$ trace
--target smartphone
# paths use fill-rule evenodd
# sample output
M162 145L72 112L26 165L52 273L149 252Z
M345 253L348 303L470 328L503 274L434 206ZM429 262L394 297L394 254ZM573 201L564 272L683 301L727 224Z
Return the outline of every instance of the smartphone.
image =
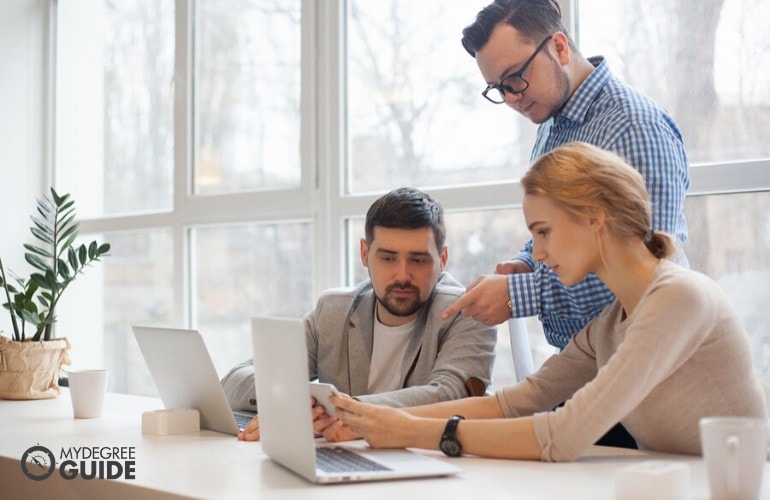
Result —
M341 395L333 384L326 383L310 382L310 393L316 399L318 403L324 407L327 414L332 417L336 416L335 408L327 398L331 395Z

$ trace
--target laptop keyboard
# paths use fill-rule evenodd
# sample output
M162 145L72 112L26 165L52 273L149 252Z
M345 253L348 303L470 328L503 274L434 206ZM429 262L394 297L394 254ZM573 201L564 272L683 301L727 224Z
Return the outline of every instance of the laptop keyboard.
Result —
M245 414L234 412L233 414L236 420L239 430L243 430L249 423L252 419L254 415Z
M323 471L328 473L339 472L383 471L391 470L390 468L366 458L344 447L316 447L317 467Z

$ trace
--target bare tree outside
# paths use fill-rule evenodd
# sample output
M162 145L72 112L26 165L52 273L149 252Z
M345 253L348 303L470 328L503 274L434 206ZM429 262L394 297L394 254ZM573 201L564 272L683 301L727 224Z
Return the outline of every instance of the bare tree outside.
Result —
M202 194L294 187L300 184L300 1L266 1L240 0L228 2L225 9L220 1L200 0L198 14L196 86L196 153L195 192Z
M104 176L103 208L106 215L147 210L170 209L172 201L173 149L174 137L173 122L174 18L174 1L165 0L154 2L106 0L104 4L105 25L110 28L105 30L104 51Z
M459 0L425 0L417 3L405 0L382 1L352 0L349 4L347 35L348 139L350 155L347 185L351 191L385 191L400 185L441 186L515 179L526 170L536 127L514 113L507 113L484 101L480 94L485 85L473 60L460 45L461 30L487 2Z
M215 356L220 370L240 359L252 313L300 315L312 307L316 271L311 267L319 239L313 219L299 220L287 206L275 206L275 219L226 224L181 226L168 223L181 207L174 207L174 140L186 131L174 130L175 51L190 50L194 55L191 70L194 94L193 195L238 200L237 193L298 187L301 180L300 131L324 123L325 117L299 115L316 103L300 103L302 85L318 85L302 72L302 55L303 18L302 0L71 0L57 3L56 157L57 187L73 193L85 218L94 217L115 255L103 268L100 304L83 303L99 311L89 313L103 326L88 339L103 350L106 364L127 377L111 381L113 390L145 393L150 380L130 335L131 322L180 327L179 296L190 301L193 325L216 338ZM384 192L405 184L428 190L447 187L461 199L463 187L513 181L526 171L537 126L510 110L486 102L480 94L485 84L474 61L460 45L461 31L490 0L346 0L342 62L336 54L321 54L345 70L343 130L335 131L347 147L343 165L323 167L344 169L343 206L349 195ZM604 54L613 72L666 107L681 127L693 170L708 162L731 164L770 158L770 33L765 26L770 10L767 0L579 0L578 44L585 55ZM692 267L714 278L734 302L749 331L759 372L770 381L770 326L764 312L770 292L770 191L689 197L685 205L690 234L686 248ZM517 206L452 206L447 215L450 272L466 283L516 252L528 235ZM312 208L315 217L328 217L327 209L348 220L348 251L357 280L366 277L357 259L360 215L336 206ZM194 5L194 45L175 47L175 7ZM189 252L191 261L182 279L175 274ZM138 222L136 226L113 225L113 216ZM228 221L242 206L216 213ZM190 285L190 290L177 290L180 281ZM330 5L319 2L314 12Z
M580 3L580 46L585 50L606 54L611 68L632 85L642 90L670 111L682 131L692 170L704 163L761 159L770 156L770 119L770 37L765 20L770 17L770 4L761 0L685 0L670 2L664 0L634 1L585 0ZM766 304L770 303L770 289L765 285L770 279L770 192L758 192L688 197L685 209L689 231L685 249L692 267L714 278L733 301L743 320L751 339L757 373L770 382L770 324L765 313ZM616 24L609 24L600 16L612 10Z

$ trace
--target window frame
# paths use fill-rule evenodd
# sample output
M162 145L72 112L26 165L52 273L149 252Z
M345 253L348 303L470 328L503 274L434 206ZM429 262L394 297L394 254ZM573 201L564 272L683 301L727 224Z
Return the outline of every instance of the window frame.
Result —
M348 158L345 116L345 45L346 0L324 2L302 0L301 43L301 179L299 188L212 195L193 195L194 125L193 93L195 0L175 0L176 47L174 123L175 127L173 208L169 211L95 218L81 221L80 229L82 234L172 228L174 236L174 287L177 292L173 318L180 325L195 327L190 229L200 225L252 222L310 220L313 224L313 272L313 297L330 287L351 284L350 267L358 264L358 255L348 255L346 220L361 217L380 193L346 194L344 184L344 174ZM770 158L760 160L690 165L692 185L688 197L756 191L770 191ZM522 199L518 181L426 189L444 205L447 212L521 207ZM576 23L579 0L568 0L561 3L566 24L579 38L579 28ZM49 59L55 64L56 0L51 0ZM55 102L50 97L47 128L50 140L55 132L53 121ZM55 96L55 70L50 70L48 81L48 96ZM55 177L51 151L46 179L51 186Z

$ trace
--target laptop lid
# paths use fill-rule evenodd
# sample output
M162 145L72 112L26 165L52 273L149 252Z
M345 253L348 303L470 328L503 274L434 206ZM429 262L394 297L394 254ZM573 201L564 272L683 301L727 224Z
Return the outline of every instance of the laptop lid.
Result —
M315 439L313 435L307 352L303 322L298 319L255 317L252 321L252 336L254 355L256 392L259 409L261 447L268 457L312 482L326 483L391 479L413 477L440 476L457 473L460 469L448 463L405 450L380 450L369 448L349 447L364 457L382 464L390 470L359 472L329 473L320 471L316 464L316 446L326 444Z
M235 435L239 432L239 428L201 334L197 331L177 329L134 326L133 331L164 405L167 408L192 408L199 411L201 428Z

